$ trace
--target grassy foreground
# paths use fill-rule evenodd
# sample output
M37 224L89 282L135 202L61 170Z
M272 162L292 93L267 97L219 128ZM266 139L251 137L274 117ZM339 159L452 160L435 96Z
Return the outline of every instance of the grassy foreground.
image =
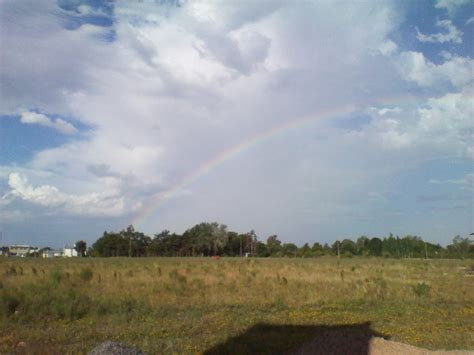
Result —
M0 258L0 353L10 352L25 344L30 351L71 353L86 352L104 340L115 340L136 346L148 353L189 353L204 352L221 343L220 350L230 349L234 351L273 352L292 348L310 339L319 331L335 325L353 329L368 327L374 332L402 342L431 349L474 349L474 277L469 274L473 262L460 260L400 260L376 258L343 258L323 257L316 259L292 259L186 258L32 259Z

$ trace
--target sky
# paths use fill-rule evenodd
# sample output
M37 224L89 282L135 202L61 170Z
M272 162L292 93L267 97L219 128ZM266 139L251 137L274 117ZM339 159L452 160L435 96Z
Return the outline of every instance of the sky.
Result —
M254 230L261 241L276 233L283 242L304 243L325 242L361 236L414 235L446 246L455 235L467 236L473 231L474 173L473 56L474 0L360 1L207 0L203 1L166 0L134 2L3 0L0 7L0 245L16 243L60 247L81 239L91 244L106 231L118 231L131 224L151 236L166 229L180 234L197 223L217 221L240 233Z

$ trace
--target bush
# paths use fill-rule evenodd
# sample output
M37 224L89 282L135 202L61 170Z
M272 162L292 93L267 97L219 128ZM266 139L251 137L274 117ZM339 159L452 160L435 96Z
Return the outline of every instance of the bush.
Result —
M431 288L432 287L424 282L422 282L415 285L412 285L412 289L415 295L419 297L426 297L430 296Z
M2 314L8 317L14 315L15 313L19 308L22 302L21 297L22 296L18 294L14 294L13 292L5 292L0 295L0 301L2 312Z

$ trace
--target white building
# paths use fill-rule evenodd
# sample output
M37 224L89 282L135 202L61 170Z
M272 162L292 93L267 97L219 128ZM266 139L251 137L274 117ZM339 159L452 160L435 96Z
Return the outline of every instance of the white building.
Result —
M49 248L46 248L42 250L41 256L44 258L53 258L55 255L55 251Z
M66 246L64 249L64 257L77 257L78 255L77 250L76 252L75 247Z
M13 245L9 247L10 254L15 256L24 257L36 252L38 252L39 248L28 245Z
M54 257L63 257L64 255L64 251L62 250L55 250L53 251Z

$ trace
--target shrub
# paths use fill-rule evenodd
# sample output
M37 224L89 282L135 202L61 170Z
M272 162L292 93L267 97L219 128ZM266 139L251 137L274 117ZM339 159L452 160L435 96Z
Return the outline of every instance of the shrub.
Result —
M5 292L0 295L0 301L2 312L5 316L12 316L17 311L21 304L21 296L12 292Z
M431 288L432 287L424 282L422 282L415 285L412 285L412 289L415 295L419 297L426 297L430 296Z

